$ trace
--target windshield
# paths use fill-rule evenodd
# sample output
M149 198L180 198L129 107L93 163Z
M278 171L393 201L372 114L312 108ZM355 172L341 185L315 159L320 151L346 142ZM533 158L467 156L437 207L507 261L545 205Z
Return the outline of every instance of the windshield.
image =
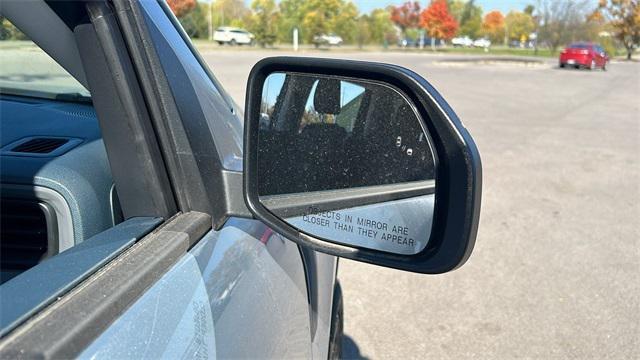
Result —
M569 48L574 49L588 49L592 46L588 44L571 44L569 47Z
M89 91L48 55L6 19L0 18L0 93L4 94L72 101L86 101L90 99Z

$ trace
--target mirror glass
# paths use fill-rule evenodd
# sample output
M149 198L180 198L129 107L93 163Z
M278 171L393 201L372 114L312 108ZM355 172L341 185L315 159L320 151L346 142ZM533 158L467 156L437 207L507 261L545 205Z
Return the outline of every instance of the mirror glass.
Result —
M435 157L429 135L414 105L400 92L388 85L382 83L357 79L294 73L272 73L265 80L260 111L257 161L259 202L268 210L302 232L337 243L401 254L416 254L423 250L429 241L433 221L435 189Z

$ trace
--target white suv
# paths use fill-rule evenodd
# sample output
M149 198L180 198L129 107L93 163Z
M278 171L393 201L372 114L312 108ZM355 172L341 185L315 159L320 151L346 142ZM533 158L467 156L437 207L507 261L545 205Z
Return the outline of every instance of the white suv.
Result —
M343 39L339 36L335 34L331 33L332 34L322 34L314 36L313 40L313 44L317 47L322 46L320 45L335 46L339 46L343 43Z
M451 42L454 47L469 47L473 46L473 40L467 36L463 36L465 37L457 37L452 39Z
M225 44L234 45L252 45L254 41L255 36L251 33L243 29L230 27L221 27L216 29L213 36L213 40L217 42L221 45Z

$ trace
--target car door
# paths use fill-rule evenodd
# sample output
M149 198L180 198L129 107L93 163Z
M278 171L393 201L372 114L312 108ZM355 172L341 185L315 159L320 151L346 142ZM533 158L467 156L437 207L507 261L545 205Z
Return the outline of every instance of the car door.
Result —
M259 221L231 217L208 232L155 284L82 353L80 357L135 357L150 358L182 356L231 357L311 357L311 321L306 276L301 253L297 246L272 231ZM186 130L181 140L172 132L167 133L169 148L163 151L173 154L187 148L199 153L201 163L213 161L210 154L218 154L223 170L239 176L241 169L242 125L238 110L212 75L204 68L187 41L181 34L166 6L156 1L132 3L128 18L121 20L130 49L146 41L152 45L137 60L149 59L155 52L158 62L152 87L167 86L165 95L170 95L180 120L179 126ZM169 176L185 178L180 190L187 196L192 185L184 168L177 166L167 170L180 172ZM216 203L194 198L184 199L193 208L214 210ZM216 190L205 182L214 180L204 177L199 184L206 194ZM191 169L201 174L209 169L195 168ZM159 85L162 78L166 79L165 84ZM189 144L180 144L183 139Z
M328 59L274 58L261 60L249 75L244 129L239 110L206 67L164 2L124 0L79 2L31 1L0 7L3 17L7 9L14 9L10 19L29 28L59 61L89 88L124 221L100 236L37 266L17 292L2 292L0 358L191 358L230 357L327 358L337 256L387 267L429 274L445 273L462 265L472 253L478 226L482 177L480 157L470 134L443 98L424 78L398 66ZM332 134L353 130L361 113L367 116L363 137L354 137L356 148L335 160L343 166L341 171L321 157L324 152L307 145L307 164L320 164L331 185L323 187L319 175L304 182L322 187L294 194L259 191L263 182L279 183L292 175L284 168L268 173L259 171L273 143L264 140L262 102L267 79L284 75L286 80L279 87L287 93L316 78L311 118L321 117L297 138L317 142L318 148L332 141ZM11 323L5 327L5 298L17 307L26 302L34 305L12 315ZM363 97L348 95L350 106L340 104L342 86L365 91ZM284 106L283 119L295 120L296 106ZM286 161L296 160L297 154L286 154ZM358 102L367 102L361 111Z
M166 6L154 1L142 2L117 1L112 4L93 2L85 7L90 23L82 21L72 26L104 135L104 139L125 218L149 211L160 214L162 219L155 230L111 259L89 269L81 282L70 286L54 300L22 320L0 343L2 358L19 356L110 358L245 357L309 358L323 346L312 346L312 336L317 330L317 313L312 315L302 250L294 243L286 240L259 221L251 220L235 200L224 199L230 187L242 177L242 124L235 106L192 51L172 21ZM331 256L325 256L329 266L316 267L314 281L323 280L334 286L336 260ZM150 177L142 180L128 167L134 163L128 159L146 159ZM77 2L56 11L83 14L84 3ZM144 188L145 180L163 178L160 183ZM137 196L145 193L155 198L143 203ZM315 336L316 342L328 339L328 325L324 325L327 336Z

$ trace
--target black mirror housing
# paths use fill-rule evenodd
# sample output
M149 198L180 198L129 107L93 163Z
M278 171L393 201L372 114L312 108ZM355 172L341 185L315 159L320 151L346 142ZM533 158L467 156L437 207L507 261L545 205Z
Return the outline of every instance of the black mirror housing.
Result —
M393 65L355 61L311 58L283 57L265 58L256 64L249 75L245 108L244 159L244 174L243 185L246 205L255 217L292 241L324 253L377 265L414 272L436 274L450 271L462 265L468 258L473 250L478 227L481 197L482 173L480 156L472 137L452 109L438 92L421 76L407 69ZM259 194L260 174L258 165L260 149L259 133L264 116L262 104L265 81L272 73L281 73L339 78L370 82L383 85L393 89L404 96L422 120L422 126L427 133L435 154L435 199L429 238L425 247L415 254L398 254L336 241L299 228L286 221L281 214L287 212L286 206L277 212L267 207ZM377 199L404 199L423 191L411 183L383 188ZM363 202L364 197L350 195L340 200L349 202L354 206L370 204L376 200L370 193L367 202ZM317 206L310 201L317 197L302 194L293 206ZM334 98L327 103L317 105L337 113L339 109ZM332 91L336 89L336 83L326 82L323 86ZM273 169L268 174L276 174L281 169ZM351 190L345 189L345 193L354 194Z

